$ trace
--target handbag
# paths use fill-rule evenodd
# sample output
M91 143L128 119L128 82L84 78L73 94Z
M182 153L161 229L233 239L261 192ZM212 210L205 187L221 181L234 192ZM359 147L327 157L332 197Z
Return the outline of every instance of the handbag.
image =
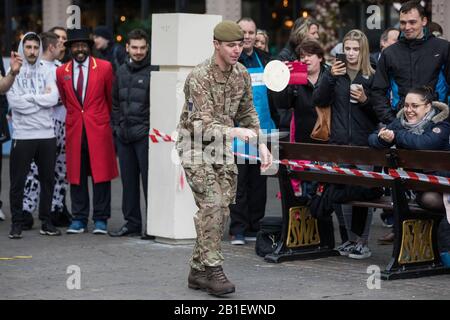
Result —
M317 115L317 120L310 136L312 139L322 141L328 141L330 136L331 118L331 108L330 106L322 108L316 107L315 107Z
M258 256L263 257L274 252L277 247L279 242L281 238L282 224L282 217L266 217L261 220L260 225L260 229L256 236L255 251Z

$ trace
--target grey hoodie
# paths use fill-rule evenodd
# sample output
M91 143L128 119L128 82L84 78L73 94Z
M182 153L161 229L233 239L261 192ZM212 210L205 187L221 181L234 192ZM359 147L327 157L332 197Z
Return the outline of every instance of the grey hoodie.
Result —
M23 59L23 64L19 73L16 77L14 84L7 94L7 97L12 114L13 139L18 140L50 139L55 137L54 129L54 125L52 120L53 108L58 103L59 95L54 76L49 68L42 67L40 62L42 55L42 44L40 47L39 57L34 65L29 65L24 55L23 39L20 43L18 52ZM27 33L24 37L28 35L33 33Z

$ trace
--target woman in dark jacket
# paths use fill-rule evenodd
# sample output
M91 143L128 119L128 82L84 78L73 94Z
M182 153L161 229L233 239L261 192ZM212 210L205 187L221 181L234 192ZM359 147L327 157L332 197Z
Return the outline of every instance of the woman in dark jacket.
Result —
M276 59L284 62L288 61L291 62L299 59L299 54L296 49L300 45L303 40L310 39L319 40L319 31L320 27L318 23L314 20L310 18L306 19L301 18L297 19L289 37L289 41L279 54ZM280 131L289 131L289 129L292 117L292 111L287 110L286 106L280 105L279 110L280 117L279 124Z
M326 71L319 85L315 90L313 96L314 106L325 107L331 106L331 134L329 144L367 146L367 138L376 128L378 122L369 100L369 92L373 79L374 71L370 65L368 40L364 33L359 30L350 30L343 39L343 46L346 57L346 63L338 60L333 64L331 71ZM359 208L358 211L364 209L363 215L367 214L364 230L360 236L351 231L353 207L346 205L341 205L346 224L349 240L337 248L341 255L356 259L363 259L371 256L371 252L367 245L372 215L372 211L365 208ZM372 170L372 167L358 167L364 170Z
M414 150L450 150L449 138L450 130L450 125L446 120L449 114L449 109L446 104L439 102L432 102L432 99L427 92L432 90L425 88L411 89L406 97L404 106L398 114L396 119L386 127L369 136L369 145L377 149L388 148L394 145L398 148Z
M319 38L319 31L320 25L314 20L310 18L304 20L303 18L297 19L289 37L289 40L285 47L281 50L277 58L278 60L283 61L293 61L298 59L299 55L296 49L302 41L308 38L318 40Z
M405 99L404 107L398 114L396 119L385 128L383 128L369 137L369 146L376 148L389 148L395 145L398 148L414 150L439 150L450 151L450 144L449 140L450 132L450 125L447 120L449 115L449 109L446 104L439 102L433 102L433 98L434 94L432 89L425 87L411 89ZM445 212L444 201L448 201L449 194L443 197L442 194L434 192L417 193L416 200L419 205L430 211ZM439 230L439 241L441 253L444 261L450 266L450 225L448 220L443 218ZM436 172L433 174L450 177L450 172ZM446 213L448 217L450 213Z
M305 85L290 85L283 91L279 93L274 93L273 96L277 106L286 109L294 109L295 129L295 142L308 143L324 143L323 141L315 140L310 137L318 117L313 100L313 92L327 68L324 60L325 51L317 40L306 39L298 46L296 50L300 60L308 66L308 83ZM300 181L292 179L292 186L296 195L304 194L304 196L314 194L315 184L306 182L301 183L301 191L300 188ZM348 239L343 216L338 214L342 242L345 243Z
M339 61L335 62L330 71L326 71L319 85L316 89L313 96L314 104L320 107L326 107L331 106L331 129L330 144L348 145L367 146L367 138L376 128L378 121L368 98L369 96L374 74L374 70L371 68L368 56L368 51L365 47L367 39L365 35L359 30L353 30L348 33L344 39L344 52L347 51L347 64ZM360 85L357 90L352 90L350 85Z
M277 107L281 109L294 109L295 129L295 142L308 143L320 143L320 141L311 138L311 133L317 120L317 113L313 101L313 93L320 79L324 75L326 69L324 57L325 52L318 41L306 39L296 49L297 53L300 57L300 61L304 63L308 66L308 83L305 85L291 85L281 92L273 94Z

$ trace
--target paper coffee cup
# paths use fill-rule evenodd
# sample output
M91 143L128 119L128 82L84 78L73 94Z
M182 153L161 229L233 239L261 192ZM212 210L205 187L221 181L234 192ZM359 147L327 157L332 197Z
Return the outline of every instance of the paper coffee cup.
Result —
M358 90L358 88L363 87L359 84L351 84L350 89L354 91ZM353 98L350 97L350 102L352 103L356 103L354 104L358 103L358 101L353 99Z

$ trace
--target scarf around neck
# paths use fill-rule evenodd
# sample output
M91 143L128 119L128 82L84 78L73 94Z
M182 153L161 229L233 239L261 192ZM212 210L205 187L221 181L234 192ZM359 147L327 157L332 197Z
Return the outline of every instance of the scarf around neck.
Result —
M405 129L414 134L419 135L423 134L425 126L431 121L436 114L436 111L433 107L425 116L422 120L417 123L413 124L408 123L404 114L401 118L401 124Z

